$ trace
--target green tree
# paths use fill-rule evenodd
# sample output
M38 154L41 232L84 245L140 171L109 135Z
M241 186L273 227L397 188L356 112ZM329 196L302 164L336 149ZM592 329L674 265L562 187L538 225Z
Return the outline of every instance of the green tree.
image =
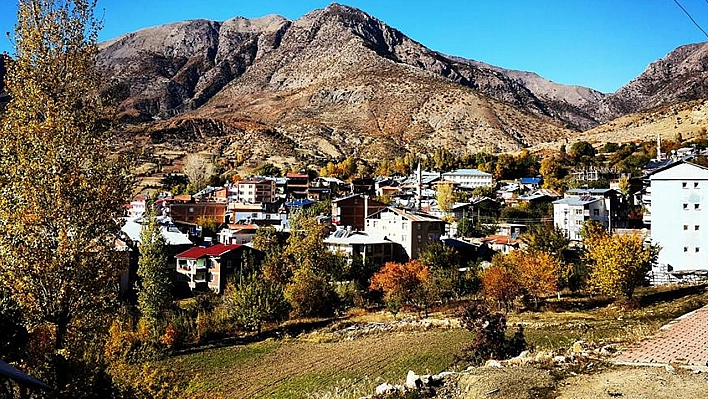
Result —
M326 277L316 273L314 270L308 267L304 267L296 270L291 280L285 288L285 296L293 310L293 313L297 316L302 317L323 316L321 317L331 316L337 306L337 296L333 289L331 284Z
M569 248L570 240L566 238L564 232L558 227L554 225L537 224L539 225L530 225L528 231L522 234L520 238L531 251L545 252L550 254L558 260L563 261L565 253Z
M161 225L157 219L154 211L148 211L143 218L143 227L140 235L138 267L137 274L139 278L138 299L138 308L142 315L146 319L154 333L157 333L158 324L172 304L172 273L168 264L168 257L165 239L161 232Z
M263 324L269 322L277 322L283 320L287 317L289 308L283 292L282 286L271 282L256 274L251 274L243 279L241 283L229 282L224 293L224 302L232 319L244 327L257 331L260 337Z
M100 341L107 317L115 302L118 278L125 266L115 252L115 239L120 235L120 217L129 193L130 182L125 171L108 147L110 138L103 123L105 119L98 90L100 81L95 66L97 32L101 25L93 16L95 2L88 0L19 0L18 18L13 39L15 46L14 61L8 65L5 82L10 98L3 117L0 143L0 278L9 288L12 297L18 304L28 326L48 332L49 345L44 346L41 364L27 364L44 372L35 374L57 388L60 395L80 396L93 390L85 385L97 380L76 378L93 357L88 354Z

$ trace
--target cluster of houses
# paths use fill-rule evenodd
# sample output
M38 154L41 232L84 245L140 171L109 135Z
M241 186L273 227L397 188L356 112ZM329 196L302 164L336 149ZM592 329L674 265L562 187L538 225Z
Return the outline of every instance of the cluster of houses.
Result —
M249 246L259 228L272 226L281 231L288 232L288 216L292 211L309 207L324 200L331 200L331 215L317 217L332 233L323 241L331 251L375 265L416 258L430 243L439 242L455 247L469 260L477 258L489 260L494 252L507 253L522 246L520 236L530 223L551 222L547 220L508 220L494 223L495 234L471 239L457 236L457 221L464 218L477 223L497 218L501 206L514 207L526 203L533 205L545 203L553 207L552 222L572 241L581 241L580 230L587 220L596 220L611 232L622 233L638 230L661 247L659 266L651 273L655 282L675 281L685 275L697 276L708 266L708 248L701 249L701 235L708 227L708 196L700 194L708 190L708 168L690 163L685 157L653 164L644 178L629 180L629 186L620 190L616 183L608 189L583 188L568 190L562 195L555 191L541 188L542 180L535 176L512 182L495 182L490 174L474 169L461 169L446 173L417 170L412 176L402 177L357 178L348 183L335 178L312 178L306 173L291 173L283 177L252 177L221 187L209 187L194 195L160 196L154 200L139 195L129 206L123 230L129 242L134 243L132 264L136 265L137 249L145 210L148 202L157 209L178 285L189 291L211 290L221 292L229 278L243 273L260 254ZM450 184L464 200L443 211L437 204L436 191L439 184ZM478 187L493 187L494 198L473 196ZM210 220L219 227L207 237L203 221ZM124 279L124 286L128 288L135 279L134 266Z

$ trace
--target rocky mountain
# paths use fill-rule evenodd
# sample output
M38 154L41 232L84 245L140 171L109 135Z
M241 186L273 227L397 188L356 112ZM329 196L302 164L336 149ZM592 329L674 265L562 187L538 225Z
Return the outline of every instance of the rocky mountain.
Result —
M600 101L597 106L599 112L606 115L602 118L603 122L622 116L682 102L703 99L708 96L708 42L680 46L663 58L649 65L643 73L615 93L608 96Z
M114 97L120 119L126 123L148 123L153 136L167 140L177 136L244 135L255 140L265 140L280 151L330 156L353 154L369 157L379 157L397 150L410 149L424 150L442 145L452 148L513 150L533 143L567 137L577 125L597 124L582 116L563 117L570 111L553 108L521 83L494 69L446 57L425 47L363 12L349 7L333 4L325 9L314 11L293 22L275 15L251 20L236 18L221 23L201 20L184 22L145 29L102 44L100 62L108 75L107 89ZM274 149L240 141L240 152L248 156L262 156Z
M558 84L530 72L507 70L480 62L446 55L430 50L393 28L359 10L336 3L292 21L273 15L255 19L235 18L223 22L193 20L144 29L100 44L99 64L105 75L104 90L112 102L127 139L148 132L151 142L176 147L205 144L228 157L289 161L305 158L354 155L366 158L386 157L406 150L425 151L442 146L455 150L510 150L570 137L621 116L681 102L707 98L708 43L683 46L648 67L644 73L617 92L606 95L592 89Z

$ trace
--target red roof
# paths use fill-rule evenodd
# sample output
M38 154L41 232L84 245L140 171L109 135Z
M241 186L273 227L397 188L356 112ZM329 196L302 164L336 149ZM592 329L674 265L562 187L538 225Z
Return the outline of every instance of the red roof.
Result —
M310 177L306 174L292 173L287 173L286 176L288 178L306 178Z
M243 246L239 244L226 245L222 243L207 247L195 247L190 249L175 256L176 258L189 259L197 259L206 256L220 256L225 254L231 251L239 248Z

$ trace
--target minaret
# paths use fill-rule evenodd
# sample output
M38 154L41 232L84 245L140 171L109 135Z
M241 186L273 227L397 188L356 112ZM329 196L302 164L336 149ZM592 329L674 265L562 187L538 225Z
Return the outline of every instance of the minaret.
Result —
M662 161L661 144L661 139L660 134L657 134L657 158L656 156L657 161Z
M416 210L420 210L421 208L422 192L422 173L421 164L419 161L417 168L416 176L417 178L417 191L416 206Z

